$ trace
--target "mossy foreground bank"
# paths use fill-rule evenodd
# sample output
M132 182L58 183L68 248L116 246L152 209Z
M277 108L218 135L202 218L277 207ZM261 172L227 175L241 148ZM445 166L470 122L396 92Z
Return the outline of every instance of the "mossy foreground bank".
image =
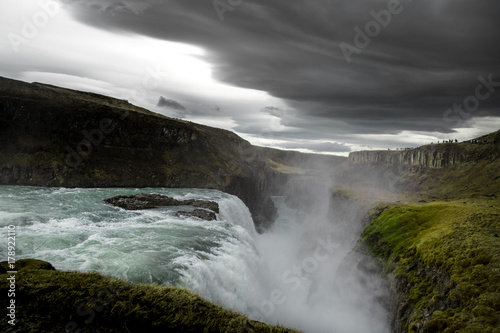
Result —
M472 332L477 333L500 332L500 217L500 205L495 199L471 199L396 206L390 206L366 228L360 241L361 246L369 249L379 260L387 273L394 275L396 288L400 298L398 306L397 322L394 329L398 332Z
M57 272L48 262L27 259L16 262L17 271L15 285L15 326L10 325L6 319L0 321L0 331L6 332L179 332L295 332L293 330L249 320L245 316L224 309L200 298L197 294L185 289L155 285L131 284L115 278L104 277L96 273ZM2 262L0 269L0 282L2 294L6 295L10 284L6 270L6 262ZM7 310L9 299L2 297L2 308Z

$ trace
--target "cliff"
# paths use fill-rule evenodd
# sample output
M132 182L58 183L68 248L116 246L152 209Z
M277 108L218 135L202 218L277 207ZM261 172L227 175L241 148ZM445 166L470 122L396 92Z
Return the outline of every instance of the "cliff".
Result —
M343 192L350 190L354 198L366 200L376 207L372 212L354 252L376 258L381 268L391 282L392 291L397 295L393 301L388 303L395 316L391 332L423 333L428 332L495 332L499 324L500 301L498 291L500 287L499 270L500 264L498 235L500 231L498 222L500 210L498 198L500 187L500 130L488 135L460 143L435 144L404 151L372 151L351 153L348 159L348 169L341 172L341 188ZM333 196L333 201L342 203L340 199Z
M63 187L156 187L217 189L238 196L250 209L258 230L263 231L275 218L276 210L269 196L270 188L276 189L275 182L286 181L291 175L307 172L300 168L300 163L283 167L284 160L273 161L272 150L255 147L232 132L166 117L132 105L126 101L91 93L71 90L39 83L30 84L0 77L0 184ZM288 153L296 157L301 153Z
M472 143L470 141L459 143L447 143L426 145L413 149L390 151L362 151L350 153L348 158L349 164L353 165L357 164L372 163L390 165L405 165L430 168L442 168L446 166L483 159L487 159L494 160L500 156L500 131L496 132L480 138L475 139L478 143Z
M500 287L500 257L498 235L500 228L498 221L500 214L500 206L497 200L489 198L472 200L438 201L429 203L390 205L364 230L358 245L359 249L372 255L377 259L385 272L393 277L393 290L397 292L397 302L393 305L395 319L392 332L408 332L413 333L436 332L496 332L499 324L500 298L498 291Z
M343 186L364 188L364 190L373 189L380 191L377 196L391 197L404 196L426 200L464 198L483 196L493 197L498 195L500 186L500 130L493 133L461 143L432 144L408 150L394 151L363 151L351 153L348 158L348 168L341 172L341 181Z

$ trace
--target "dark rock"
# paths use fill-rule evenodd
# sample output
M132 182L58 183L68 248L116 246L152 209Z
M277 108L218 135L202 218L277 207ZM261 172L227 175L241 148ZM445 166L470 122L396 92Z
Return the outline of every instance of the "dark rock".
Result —
M268 222L264 217L260 216L253 216L252 219L253 217L254 224L257 232L262 233L266 230L262 227L269 223Z
M117 196L103 200L107 203L127 210L138 210L155 208L163 206L176 206L183 205L181 202L173 198L167 196L156 194L139 194L135 195L131 195Z
M203 209L195 209L192 211L180 211L176 214L179 216L191 217L195 217L203 220L210 221L216 220L216 214L212 211L207 210Z
M157 194L138 194L134 195L129 195L117 196L103 200L107 203L127 210L139 210L171 206L193 206L205 209L195 209L195 211L201 211L209 213L207 210L211 210L215 217L215 213L219 213L219 207L218 203L212 201L198 200L177 200L168 196ZM201 215L201 213L195 213Z
M184 204L189 205L196 207L207 209L208 209L216 213L219 213L219 207L218 203L212 201L196 200L186 200L185 199Z

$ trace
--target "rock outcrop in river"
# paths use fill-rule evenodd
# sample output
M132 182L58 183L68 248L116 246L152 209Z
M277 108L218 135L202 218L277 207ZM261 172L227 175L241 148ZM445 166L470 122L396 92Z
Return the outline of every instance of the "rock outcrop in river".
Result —
M125 195L112 197L104 200L108 204L128 210L139 210L175 206L188 206L197 207L193 210L176 212L178 216L195 217L204 220L211 221L216 219L216 213L219 213L219 204L213 201L201 200L196 200L192 199L188 200L178 200L174 198L158 194L139 194L135 195Z

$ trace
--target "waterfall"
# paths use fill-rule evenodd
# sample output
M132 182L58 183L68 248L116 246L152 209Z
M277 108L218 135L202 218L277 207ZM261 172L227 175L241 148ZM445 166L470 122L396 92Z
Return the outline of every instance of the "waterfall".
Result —
M195 291L210 301L267 323L275 323L309 332L327 332L344 333L359 332L382 333L389 332L386 313L377 304L376 300L382 293L377 278L354 269L338 271L351 249L356 235L347 236L339 227L324 217L300 214L284 205L283 198L274 198L280 215L272 230L260 235L256 232L249 210L239 198L219 191L191 189L52 189L16 186L0 186L0 226L5 234L8 225L16 224L17 259L34 258L49 261L59 270L95 271L137 283L157 283L184 287ZM216 201L220 206L216 221L207 221L175 215L179 208L172 207L138 211L127 211L104 204L103 199L117 195L144 193L165 194L180 199L199 199ZM6 248L6 237L0 240L0 247Z

